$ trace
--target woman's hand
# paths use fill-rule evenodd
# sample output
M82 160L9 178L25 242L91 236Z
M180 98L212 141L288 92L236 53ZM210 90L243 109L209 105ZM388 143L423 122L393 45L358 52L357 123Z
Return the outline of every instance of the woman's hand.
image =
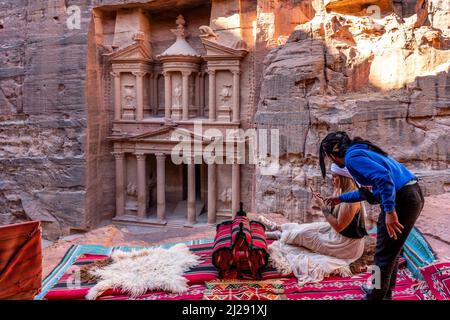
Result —
M403 225L399 223L398 218L398 217L395 210L391 212L386 212L385 217L385 223L389 236L394 238L394 240L397 240L397 234L399 235L401 234L403 229Z
M315 203L314 201L314 206L315 206L322 210L324 207L325 209L325 203L323 197L318 193L312 192L313 196Z
M340 203L341 203L340 199L337 197L329 197L331 198L326 198L325 200L325 204L328 206L333 207L339 204Z

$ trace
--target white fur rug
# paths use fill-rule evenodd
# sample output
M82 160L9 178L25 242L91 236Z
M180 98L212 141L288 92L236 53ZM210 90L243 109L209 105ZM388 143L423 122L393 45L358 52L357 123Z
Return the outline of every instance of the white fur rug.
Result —
M183 273L200 262L200 257L190 252L188 247L184 244L178 244L168 249L158 248L145 249L129 252L117 251L112 254L113 263L105 267L92 269L90 273L100 279L96 285L90 289L85 299L94 300L108 289L120 289L134 298L143 294L150 290L161 290L176 293L180 293L187 290L187 279L183 277Z

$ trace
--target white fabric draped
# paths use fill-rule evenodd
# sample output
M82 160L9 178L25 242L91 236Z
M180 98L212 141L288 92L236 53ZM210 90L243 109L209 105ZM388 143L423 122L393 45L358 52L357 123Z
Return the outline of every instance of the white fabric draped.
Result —
M288 223L282 225L282 232L281 239L272 243L269 247L271 264L282 274L288 274L293 272L297 278L299 286L312 282L319 282L331 274L337 274L343 276L349 276L352 274L348 265L362 256L364 249L364 239L352 239L345 237L338 233L326 222L316 222L306 224Z

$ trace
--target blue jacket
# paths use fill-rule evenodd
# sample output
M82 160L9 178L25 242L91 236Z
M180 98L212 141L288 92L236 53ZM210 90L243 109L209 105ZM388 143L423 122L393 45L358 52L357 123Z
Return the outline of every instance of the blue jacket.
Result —
M395 200L396 192L412 179L417 179L405 166L391 158L382 155L376 152L369 150L367 145L363 144L355 144L347 149L345 157L345 165L350 173L358 183L364 186L371 186L373 194L381 204L384 211L393 211L395 207ZM359 190L347 193L338 196L342 202L356 202L365 200L363 196Z

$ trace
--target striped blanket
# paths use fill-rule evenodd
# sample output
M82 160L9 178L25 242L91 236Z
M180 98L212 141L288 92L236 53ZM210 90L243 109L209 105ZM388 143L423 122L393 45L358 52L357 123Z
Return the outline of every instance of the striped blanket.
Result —
M219 277L223 278L227 276L231 273L236 272L238 278L246 278L250 274L252 279L261 279L263 270L267 266L269 257L264 225L256 221L251 221L245 216L237 216L232 220L227 220L217 225L212 254L212 260L213 264L219 271Z

